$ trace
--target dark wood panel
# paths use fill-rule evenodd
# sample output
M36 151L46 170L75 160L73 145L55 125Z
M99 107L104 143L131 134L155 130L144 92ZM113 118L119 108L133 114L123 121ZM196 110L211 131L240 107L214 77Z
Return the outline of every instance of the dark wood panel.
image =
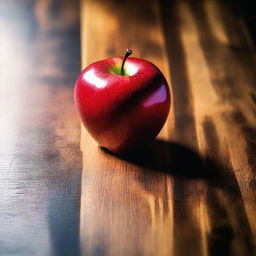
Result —
M173 100L171 113L166 124L157 140L145 150L123 158L117 158L99 149L95 143L82 127L81 147L83 151L83 163L81 213L81 230L82 252L86 255L255 255L255 214L256 210L255 191L255 165L253 161L256 149L254 139L256 125L254 96L255 92L255 53L251 45L243 23L224 1L121 1L102 1L82 0L82 66L103 58L122 54L125 47L133 48L135 56L148 59L157 65L164 72L171 84Z
M73 88L75 79L80 69L79 7L77 1L68 1L17 0L13 1L1 1L0 21L1 25L0 42L0 131L0 224L0 255L79 255L79 232L80 192L82 161L80 150L80 124L75 112L73 102Z

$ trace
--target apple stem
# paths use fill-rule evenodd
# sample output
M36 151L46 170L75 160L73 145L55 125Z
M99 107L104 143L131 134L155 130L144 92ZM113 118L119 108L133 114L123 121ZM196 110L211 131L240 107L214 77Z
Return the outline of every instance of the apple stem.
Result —
M124 75L124 66L125 62L129 55L130 56L132 54L132 50L128 48L127 47L125 54L125 56L124 56L121 68L121 75Z

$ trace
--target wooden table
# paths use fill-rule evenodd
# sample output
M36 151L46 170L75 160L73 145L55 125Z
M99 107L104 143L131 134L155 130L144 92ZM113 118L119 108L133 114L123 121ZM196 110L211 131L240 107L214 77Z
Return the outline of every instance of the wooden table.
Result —
M146 1L84 0L80 2L67 0L19 0L7 1L1 0L0 17L0 163L0 255L30 256L37 255L77 256L81 255L140 256L199 256L232 255L239 256L256 255L256 185L255 178L256 128L255 49L242 20L224 1L217 0L201 1L164 1L150 0ZM172 95L172 109L166 124L157 139L142 152L128 158L117 158L101 150L82 127L75 112L73 100L74 81L80 70L80 59L83 67L99 59L121 55L127 47L132 48L136 57L144 58L156 64L163 72L171 85Z

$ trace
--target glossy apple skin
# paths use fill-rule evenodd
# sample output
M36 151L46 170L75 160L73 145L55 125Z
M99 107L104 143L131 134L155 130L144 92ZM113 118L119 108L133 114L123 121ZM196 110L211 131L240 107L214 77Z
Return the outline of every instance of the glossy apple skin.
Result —
M121 64L123 58L119 57L115 57L96 62L90 65L82 71L77 80L74 93L75 104L81 119L84 125L92 136L100 146L106 148L116 154L124 154L145 144L153 140L161 130L167 118L170 107L170 94L169 87L165 78L158 68L154 65L146 60L135 58L129 58L126 60L125 67L129 72L131 76L123 76L110 73L112 67Z

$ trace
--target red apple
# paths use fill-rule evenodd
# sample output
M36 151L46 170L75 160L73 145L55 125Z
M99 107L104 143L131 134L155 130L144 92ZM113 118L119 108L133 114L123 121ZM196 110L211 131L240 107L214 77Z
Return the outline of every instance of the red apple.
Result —
M131 51L127 49L125 57L118 57L110 58L96 62L90 65L82 71L77 80L74 94L76 107L83 123L91 135L97 142L102 147L106 148L116 154L122 154L146 144L154 139L160 131L166 121L170 107L170 91L166 79L158 68L151 63L145 60L137 58L127 58Z

